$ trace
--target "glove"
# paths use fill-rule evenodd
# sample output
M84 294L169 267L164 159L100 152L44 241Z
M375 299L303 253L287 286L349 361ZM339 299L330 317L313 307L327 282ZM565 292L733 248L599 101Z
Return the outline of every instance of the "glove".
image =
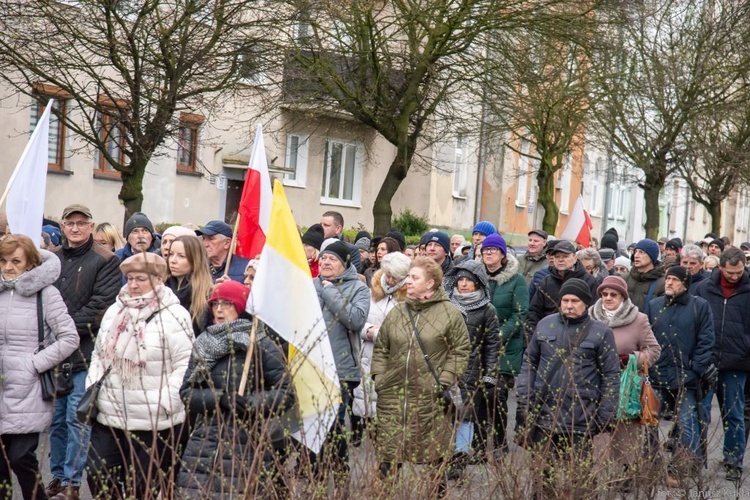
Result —
M453 400L450 387L446 385L442 385L440 389L440 394L446 409L447 408L450 408L453 403Z

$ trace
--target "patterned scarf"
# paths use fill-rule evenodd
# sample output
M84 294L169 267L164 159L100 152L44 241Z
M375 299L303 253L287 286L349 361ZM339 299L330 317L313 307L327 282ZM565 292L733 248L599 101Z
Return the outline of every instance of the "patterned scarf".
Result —
M111 366L120 376L126 386L139 379L140 372L145 366L145 355L143 358L141 353L145 350L144 337L147 320L160 309L164 294L164 286L160 285L153 290L143 295L134 297L130 296L126 286L122 288L117 299L120 304L120 308L113 322L108 340L104 349L104 359L107 366Z
M250 334L252 327L252 321L244 318L240 318L233 321L209 326L204 333L198 336L195 345L188 367L189 382L200 382L209 379L211 370L217 363L221 359L234 351L235 345L247 350L250 343ZM261 329L259 324L257 339L261 338Z
M485 293L484 289L482 288L466 294L460 294L456 288L451 295L450 300L464 315L467 315L467 311L478 309L484 306L490 302L489 298Z
M384 272L381 276L381 285L386 295L393 295L397 291L405 284L407 277L405 277L401 280L395 285L393 287L389 286L386 280L386 273Z

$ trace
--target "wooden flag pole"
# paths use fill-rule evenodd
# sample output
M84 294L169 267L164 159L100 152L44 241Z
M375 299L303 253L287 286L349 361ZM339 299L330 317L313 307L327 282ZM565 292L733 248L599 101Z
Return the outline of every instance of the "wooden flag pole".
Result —
M250 343L248 347L238 390L238 395L244 396L245 391L249 374L249 371L252 359L257 333L258 321L257 316L253 316L252 326L250 338Z
M241 215L239 212L237 214L230 247L228 256L226 262L223 276L227 278L233 254L235 253L237 242L239 223L240 223Z

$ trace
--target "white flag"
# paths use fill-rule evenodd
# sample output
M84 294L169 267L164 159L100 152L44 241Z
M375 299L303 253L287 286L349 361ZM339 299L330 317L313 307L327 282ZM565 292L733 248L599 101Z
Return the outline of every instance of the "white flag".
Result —
M6 187L8 193L6 207L8 225L12 233L26 235L37 244L41 242L42 223L44 211L48 162L49 126L49 118L54 101L50 99L41 118L38 122Z

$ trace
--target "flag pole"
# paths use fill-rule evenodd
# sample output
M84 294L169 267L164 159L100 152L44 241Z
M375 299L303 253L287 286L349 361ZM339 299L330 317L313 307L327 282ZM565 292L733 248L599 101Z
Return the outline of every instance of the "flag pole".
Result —
M238 211L237 213L231 243L225 266L223 277L227 277L233 254L235 253L237 243L238 231L241 215Z
M257 316L253 316L252 326L249 345L247 351L239 386L238 391L238 395L242 396L245 392L249 371L254 349L255 342L257 337L257 333L258 321Z

